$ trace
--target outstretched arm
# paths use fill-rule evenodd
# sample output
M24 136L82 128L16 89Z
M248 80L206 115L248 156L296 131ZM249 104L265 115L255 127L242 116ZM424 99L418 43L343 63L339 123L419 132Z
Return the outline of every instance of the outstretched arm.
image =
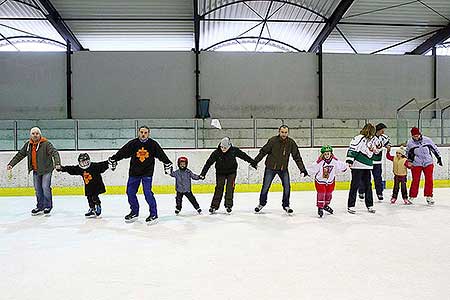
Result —
M257 163L263 159L264 157L272 152L273 143L271 139L269 139L265 145L261 148L258 154L254 159L255 162Z
M27 156L27 148L29 144L28 142L24 144L24 145L11 160L8 164L7 167L8 170L12 169L12 168L24 158Z
M212 152L210 156L207 160L201 172L200 176L202 177L206 176L207 173L210 167L216 162L217 158L217 150L216 150Z
M236 156L245 161L249 163L252 167L256 167L257 166L257 162L244 152L238 148L236 148Z

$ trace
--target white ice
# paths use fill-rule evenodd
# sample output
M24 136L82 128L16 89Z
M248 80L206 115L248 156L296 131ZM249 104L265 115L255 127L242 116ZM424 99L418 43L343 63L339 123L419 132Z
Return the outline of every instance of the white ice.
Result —
M317 218L314 192L294 192L291 196L292 207L295 211L294 216L286 216L281 209L281 193L271 193L263 214L257 215L252 212L258 201L258 193L240 193L235 195L235 206L232 215L223 214L223 207L218 215L197 215L186 198L181 216L174 216L174 195L156 195L159 207L159 224L147 226L144 221L148 214L148 207L142 195L138 196L141 204L140 220L132 224L124 223L123 216L130 211L125 196L102 196L103 215L101 219L85 219L84 214L87 209L87 202L83 196L54 197L54 209L50 217L32 217L29 212L35 204L34 197L0 197L0 299L8 300L41 299L51 300L88 299L259 299L409 299L450 299L450 189L435 189L435 207L426 206L424 198L419 198L414 205L375 203L376 214L368 214L362 202L357 202L357 215L351 215L346 212L346 191L336 191L331 205L335 210L335 215L327 215L322 219ZM209 206L211 194L198 194L197 198L205 212Z

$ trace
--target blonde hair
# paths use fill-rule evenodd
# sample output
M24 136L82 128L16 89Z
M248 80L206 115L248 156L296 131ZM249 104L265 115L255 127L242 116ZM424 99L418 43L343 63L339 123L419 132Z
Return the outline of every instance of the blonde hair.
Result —
M376 130L376 128L370 123L368 123L361 129L360 134L364 136L364 137L369 139L375 136Z

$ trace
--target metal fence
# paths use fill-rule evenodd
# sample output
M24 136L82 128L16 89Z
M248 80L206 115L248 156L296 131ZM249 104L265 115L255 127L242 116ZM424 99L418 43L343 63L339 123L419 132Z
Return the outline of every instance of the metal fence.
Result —
M386 133L390 136L393 144L400 144L405 142L409 136L409 129L417 124L417 119L397 119L380 119L376 120L362 119L220 119L222 130L211 126L211 119L119 119L107 120L103 119L89 120L0 120L0 150L8 151L17 150L29 139L29 129L35 126L40 127L43 135L49 139L59 150L97 150L118 149L129 140L136 137L138 126L147 125L151 130L151 137L159 142L165 148L215 148L224 136L230 137L234 145L239 147L258 148L265 144L268 138L276 134L280 125L285 124L289 126L289 134L297 143L301 147L319 147L325 144L336 146L348 146L352 137L356 135L366 122L377 123L382 122L387 125ZM450 119L421 119L423 133L433 139L436 143L445 144L450 143Z

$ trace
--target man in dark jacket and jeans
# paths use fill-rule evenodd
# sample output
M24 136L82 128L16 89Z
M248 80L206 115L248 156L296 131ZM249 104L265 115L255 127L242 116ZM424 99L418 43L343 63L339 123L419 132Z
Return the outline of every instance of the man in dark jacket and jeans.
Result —
M265 162L266 167L264 174L263 184L260 195L259 205L255 208L255 212L260 212L267 202L268 192L275 175L278 175L282 181L283 191L282 208L289 214L293 213L293 211L290 207L290 179L288 169L289 158L291 154L294 161L295 161L300 171L305 176L309 175L304 165L297 145L294 140L288 137L288 133L289 129L287 125L282 125L279 129L279 134L269 139L267 143L261 148L259 153L255 158L256 163L262 160L264 156L268 155Z
M138 133L139 137L131 140L120 149L114 155L109 158L109 162L114 165L119 161L126 158L130 158L129 176L127 184L127 191L128 201L130 205L131 212L125 216L125 222L130 223L136 221L139 215L139 203L136 195L141 181L142 181L144 196L150 208L150 214L146 221L149 225L157 223L158 218L157 209L157 204L152 189L152 185L155 162L155 158L163 162L166 174L169 174L172 163L167 156L159 144L154 140L149 137L150 129L146 126L140 126Z
M225 137L221 141L218 147L210 156L206 162L199 177L203 180L211 165L215 163L216 173L216 186L209 212L213 215L217 209L218 211L222 198L225 184L226 182L225 202L225 206L228 213L231 213L233 205L233 198L237 169L238 165L235 157L237 157L251 164L252 167L256 169L257 165L255 161L245 153L238 148L233 146L229 138Z
M7 165L7 170L12 170L13 167L27 156L28 164L28 170L29 172L33 171L33 182L37 199L37 207L31 211L32 215L38 215L42 214L49 215L52 209L52 195L51 182L52 172L55 167L58 171L60 168L60 157L58 152L48 140L41 135L41 130L37 127L33 127L30 131L30 138Z

